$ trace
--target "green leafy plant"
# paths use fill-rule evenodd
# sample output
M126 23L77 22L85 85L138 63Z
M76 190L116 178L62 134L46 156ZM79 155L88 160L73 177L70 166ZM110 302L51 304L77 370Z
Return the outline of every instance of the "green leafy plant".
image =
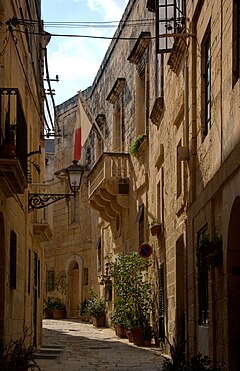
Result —
M55 300L54 298L52 302L53 308L53 310L65 310L65 306L61 299L59 298L55 298Z
M43 310L46 317L50 318L52 316L52 312L54 309L54 298L50 297L48 297L46 301L45 299L43 305Z
M0 345L0 363L2 371L11 371L16 370L19 368L27 368L32 370L36 370L36 369L40 370L40 368L35 360L35 350L32 345L26 346L26 338L31 335L28 333L28 329L24 326L23 332L23 336L18 339L11 342L7 344L2 341Z
M104 316L105 312L105 302L104 298L97 299L99 298L95 297L91 299L90 299L88 303L88 308L87 312L90 317L99 317Z
M103 298L98 298L97 294L94 292L93 288L90 288L89 293L90 291L90 297L86 302L86 307L85 311L91 319L91 317L99 317L104 316L105 312L105 299Z
M137 327L146 328L145 334L149 333L150 325L150 317L153 306L151 282L143 277L148 267L151 263L150 260L141 257L136 253L126 255L118 254L115 261L109 264L109 273L113 280L113 283L117 300L115 304L116 312L113 320L119 319L124 325L126 329Z
M221 371L221 368L215 368L211 366L212 363L209 357L198 354L192 357L188 360L186 360L185 355L185 349L186 341L181 343L177 343L177 342L173 337L173 343L171 344L167 337L166 339L170 349L171 359L167 359L163 361L162 371Z
M141 144L143 141L145 137L145 135L143 134L141 135L139 135L131 142L129 150L130 154L135 157L138 157L140 153L140 148Z

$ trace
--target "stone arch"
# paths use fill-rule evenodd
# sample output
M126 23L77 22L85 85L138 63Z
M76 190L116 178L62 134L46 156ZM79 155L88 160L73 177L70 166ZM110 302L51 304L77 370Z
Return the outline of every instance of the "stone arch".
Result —
M228 364L229 370L234 371L240 370L240 315L239 317L240 309L240 197L238 196L235 200L232 207L230 217L228 233L227 269L227 275L228 281L227 283L228 299Z
M78 254L74 254L69 256L65 263L65 270L67 278L67 294L66 301L68 317L78 317L79 313L78 306L80 305L82 297L82 284L83 268L83 264L82 259Z
M3 215L4 214L0 213L0 339L4 338L4 324L5 304L5 258L6 254L5 249L5 232Z

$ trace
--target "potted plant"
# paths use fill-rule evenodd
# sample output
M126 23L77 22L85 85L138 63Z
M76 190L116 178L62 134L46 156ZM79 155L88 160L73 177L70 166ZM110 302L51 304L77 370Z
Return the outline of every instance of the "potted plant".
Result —
M84 298L80 305L80 317L82 321L88 322L89 320L89 309L90 299Z
M97 299L99 298L95 297L91 298L88 305L88 310L89 316L91 316L93 321L93 325L97 327L104 327L105 325L105 302L104 298Z
M156 219L152 221L149 225L150 230L152 235L153 236L157 235L161 233L161 224L159 220L157 219Z
M7 344L5 344L2 340L0 348L0 360L1 370L12 371L26 371L30 369L35 371L36 369L40 370L40 368L35 360L35 348L31 345L27 346L25 343L28 335L28 331L27 328L24 328L23 335L24 336Z
M146 318L150 318L150 313L152 309L152 302L151 282L145 278L143 276L147 268L151 263L149 259L140 257L138 253L135 253L127 255L119 254L114 262L110 264L109 272L113 279L116 296L124 309L125 313L125 326L128 335L130 328L133 338L134 345L143 345L143 336L142 331L144 324Z
M120 300L115 304L114 309L111 318L112 324L114 324L116 335L120 338L126 338L126 312L125 307Z
M65 306L62 302L60 298L56 298L53 302L53 319L64 319L66 316L66 310Z
M141 153L141 146L144 141L146 137L146 134L143 134L139 135L135 138L133 140L130 145L129 151L131 155L135 157L139 157Z
M47 300L44 300L43 307L44 314L44 318L48 319L52 319L53 317L54 301L54 299L50 297L48 297Z

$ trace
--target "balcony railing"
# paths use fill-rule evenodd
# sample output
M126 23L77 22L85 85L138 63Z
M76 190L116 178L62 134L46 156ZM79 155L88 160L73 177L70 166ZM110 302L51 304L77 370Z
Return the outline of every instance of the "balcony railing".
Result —
M4 191L7 197L11 197L15 193L22 193L27 186L27 126L23 111L20 94L17 88L0 88L0 186Z
M104 152L99 159L90 172L88 177L89 185L89 198L103 182L107 180L111 180L111 182L115 182L129 178L129 153L120 153Z
M129 174L130 172L129 165L130 167L129 154L125 153L112 153L104 152L88 175L88 198L92 207L96 210L98 210L102 218L110 222L115 219L119 213L128 208L129 194Z

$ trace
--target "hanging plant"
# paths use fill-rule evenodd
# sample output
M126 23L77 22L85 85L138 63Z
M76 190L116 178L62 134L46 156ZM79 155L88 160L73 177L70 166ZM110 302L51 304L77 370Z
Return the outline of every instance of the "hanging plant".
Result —
M217 233L215 233L212 240L211 241L207 235L203 235L199 240L199 242L196 248L197 263L199 267L200 266L204 264L208 265L210 267L216 267L222 264L223 258L222 241L222 237Z
M139 157L140 153L141 153L140 149L141 143L145 140L143 139L147 136L143 134L141 135L139 135L131 142L129 150L130 154L135 157Z

